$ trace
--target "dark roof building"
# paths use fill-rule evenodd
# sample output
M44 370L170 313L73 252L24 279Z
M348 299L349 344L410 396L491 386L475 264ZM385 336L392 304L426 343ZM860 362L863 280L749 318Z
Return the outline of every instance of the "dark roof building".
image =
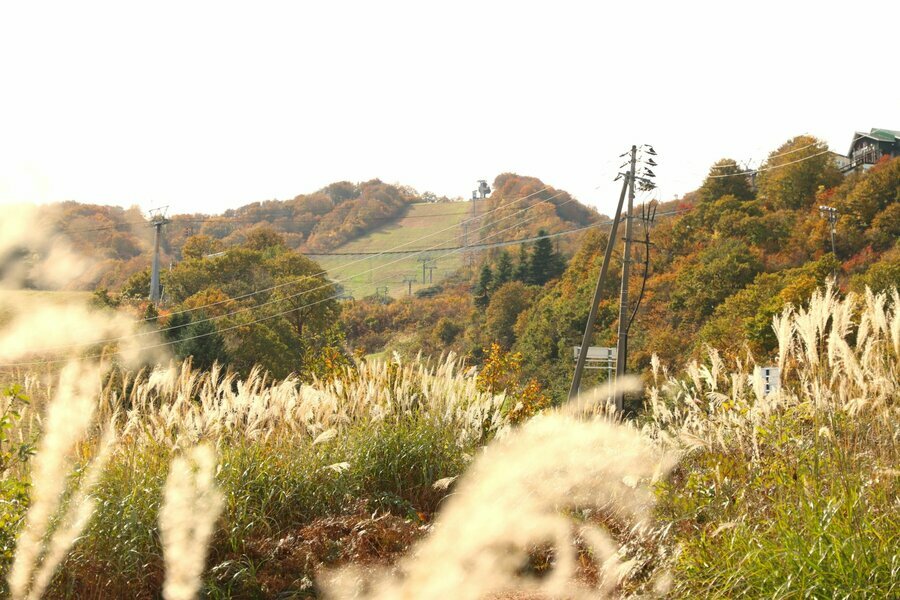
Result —
M850 162L849 169L867 169L876 163L884 156L896 157L900 155L900 131L872 128L869 133L861 132L855 132L848 155Z

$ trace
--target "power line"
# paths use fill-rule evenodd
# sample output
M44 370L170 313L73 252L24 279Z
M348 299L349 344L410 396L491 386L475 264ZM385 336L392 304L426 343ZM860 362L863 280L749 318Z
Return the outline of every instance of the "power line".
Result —
M781 153L777 154L770 155L764 160L768 161L772 159L802 151L811 147L821 147L822 143L818 141L808 145ZM709 168L714 169L721 169L730 168L731 165L714 165ZM764 161L758 161L761 163Z
M753 170L749 170L736 173L719 175L708 175L707 178L720 178L754 174L772 170L799 163L832 152L829 150L825 150L818 153L796 160L785 163L774 165Z
M486 212L435 232L397 245L385 251L372 255L377 256L383 255L396 250L449 231L460 226L482 218L495 212L523 201L550 189L549 185L541 189L504 205L499 206ZM251 292L229 299L210 303L196 307L170 313L169 316L189 313L225 303L240 300L296 283L296 281L291 281ZM305 277L316 277L329 274L326 269L319 272ZM351 266L367 259L359 259L342 266ZM145 318L134 322L139 323L154 320L154 318ZM553 199L564 192L559 192L547 200ZM477 231L485 227L481 227Z
M259 309L266 306L287 300L330 287L337 283L345 283L360 275L390 266L405 259L400 258L390 262L372 267L365 271L340 279L324 283L319 286L280 298L270 300L254 306L246 306L221 315L217 315L198 320L192 323L200 323L214 321L245 312ZM156 330L152 330L118 337L92 341L88 343L52 346L43 348L35 351L40 352L90 346L102 343L111 343L157 333L161 333L181 328L187 325L177 325ZM323 271L319 273L301 276L294 280L251 293L205 305L211 306L234 301L254 295L263 291L268 291L315 278L328 273ZM448 249L437 246L416 251L412 254L419 254ZM501 233L517 227L524 223L537 217L539 215L534 215L501 231ZM531 208L527 207L498 219L502 221L515 216ZM201 306L188 310L170 313L170 316L205 308ZM548 201L566 192L560 191L544 201ZM496 223L489 223L482 226L474 231L479 231ZM575 198L571 198L557 206L561 206L573 201ZM135 323L145 322L153 318L135 321ZM298 310L305 307L296 307L291 310ZM498 234L494 232L489 237ZM460 249L466 246L462 246L454 249ZM484 216L491 213L484 213ZM520 198L517 202L525 198Z
M139 347L135 350L146 350L158 348L222 333L258 323L267 320L278 317L331 300L337 299L341 296L340 292L324 298L298 307L292 307L287 310L246 322L227 327L226 328L192 336L151 345ZM75 347L82 347L134 338L143 335L148 335L182 327L177 327L140 333L107 340L99 340L86 344L56 347L55 349ZM2 364L0 368L6 368L44 364L52 364L66 362L71 358ZM518 227L540 215L534 214L506 228L488 235L490 237ZM435 260L439 260L462 250L464 246L446 253ZM269 302L237 311L233 314L247 310L254 310L259 309ZM105 354L78 357L78 361L92 358L101 358ZM272 302L280 302L295 296L289 296ZM570 198L559 206L572 202L575 198ZM221 315L215 318L223 318L231 315ZM46 348L37 351L47 351L54 348ZM121 354L120 350L111 354ZM377 269L388 265L380 265Z
M478 250L494 248L519 243L525 243L576 231L581 231L593 226L594 224L576 229L545 236L536 236L503 242L484 244L474 244L454 246L439 246L423 249L415 249L395 251L377 252L357 251L359 252L341 252L310 254L305 254L305 256L314 257L359 256L402 255L411 254L415 254L426 251L467 249L472 250Z
M118 229L128 225L138 225L149 226L153 224L149 221L144 220L140 221L125 221L113 224L88 228L76 229L60 229L60 232L67 234L100 231L114 229Z
M135 350L149 350L172 345L230 331L255 324L329 301L342 298L342 293L336 293L325 298L246 322L185 338L139 347ZM492 247L499 247L503 245L512 245L534 240L571 234L597 227L614 224L614 220L609 220L570 230L522 240L514 240L493 244ZM74 347L83 347L135 338L141 335L148 335L167 331L163 330L157 330L106 340L99 340L86 344L67 346L59 346L55 348L46 348L35 352ZM0 368L9 368L27 366L63 363L73 358L31 361L0 364ZM538 216L533 215L497 232L490 233L488 237L516 228ZM680 209L658 213L657 216L669 216L693 210L693 206ZM440 260L471 247L461 246L452 249L435 260ZM76 358L80 360L102 358L105 354L97 354ZM252 307L247 307L243 312L263 308L263 304ZM272 302L278 302L287 300L295 296L289 296ZM377 283L382 283L389 280L380 278ZM389 265L383 265L369 270L373 270ZM223 318L231 315L222 315L216 318ZM121 354L120 350L110 354ZM183 326L171 328L176 329ZM567 203L575 199L570 199Z

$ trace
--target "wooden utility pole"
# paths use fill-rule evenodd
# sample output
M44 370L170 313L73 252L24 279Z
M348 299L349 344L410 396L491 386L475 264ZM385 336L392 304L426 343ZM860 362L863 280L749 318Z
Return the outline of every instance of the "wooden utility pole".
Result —
M626 221L623 255L622 281L621 279L617 351L616 366L616 377L617 381L624 374L626 369L629 319L628 310L628 289L631 260L631 245L633 218L632 214L635 195L635 176L637 157L637 147L632 145L630 161L630 175L628 179L628 198L627 211L625 217ZM624 398L621 391L617 391L615 401L617 410L622 411L624 404Z
M574 376L568 395L569 399L574 399L578 394L585 364L602 295L602 291L607 274L612 252L615 242L623 204L627 188L634 175L634 164L632 160L632 169L624 178L621 192L612 224L600 272L594 294L579 354L577 358ZM632 157L635 153L635 147L632 147Z

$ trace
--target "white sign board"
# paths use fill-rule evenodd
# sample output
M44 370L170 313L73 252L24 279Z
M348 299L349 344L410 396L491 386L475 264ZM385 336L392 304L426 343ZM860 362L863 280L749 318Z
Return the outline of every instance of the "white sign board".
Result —
M588 369L605 369L610 372L610 377L616 361L616 349L607 347L596 347L592 346L587 349L584 367ZM577 362L580 352L580 346L573 347L574 355Z
M773 392L779 391L781 386L780 375L780 368L776 367L765 367L757 366L755 369L755 375L761 378L764 386L764 393L767 395Z
M589 346L587 353L586 360L614 360L616 353L616 348ZM575 346L573 349L575 358L578 359L580 352L580 346Z

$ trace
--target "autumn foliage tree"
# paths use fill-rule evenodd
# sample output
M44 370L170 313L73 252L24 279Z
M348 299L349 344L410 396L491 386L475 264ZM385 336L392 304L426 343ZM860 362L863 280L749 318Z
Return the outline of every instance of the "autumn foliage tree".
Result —
M221 251L225 248L221 241L204 234L197 234L187 239L182 247L182 257L188 259L200 259L206 255L216 253Z
M758 258L746 243L736 239L727 239L711 245L694 256L687 259L678 268L670 298L670 306L675 313L681 316L683 320L698 323L710 315L721 302L750 283L763 267Z
M506 401L503 406L504 411L514 424L525 420L551 405L551 400L543 391L542 387L536 379L523 380L521 365L523 358L520 353L504 351L498 344L492 344L485 352L485 359L477 377L477 385L480 390L495 394L505 393Z
M518 282L508 282L495 291L486 310L485 327L485 334L490 341L498 343L505 349L509 349L515 341L515 326L518 318L531 304L537 292L537 288Z
M227 363L233 369L246 373L258 363L276 376L283 377L293 372L308 375L319 373L324 367L324 357L341 348L343 336L338 319L340 308L333 285L327 281L316 263L286 247L283 238L271 228L259 228L249 232L245 245L227 250L217 256L189 256L164 275L164 282L174 313L167 323L178 356L193 356L199 364L209 364L214 360ZM202 238L188 247L203 248L207 241Z
M697 193L697 197L700 202L714 202L725 196L731 196L739 200L747 200L752 199L754 195L751 189L747 170L738 165L735 160L726 158L718 161L711 167L708 175Z
M777 209L799 209L813 204L816 192L820 186L827 188L837 185L841 180L841 175L833 159L826 150L827 145L814 137L802 135L790 140L771 153L760 169L758 184L760 197L765 200L766 206Z

